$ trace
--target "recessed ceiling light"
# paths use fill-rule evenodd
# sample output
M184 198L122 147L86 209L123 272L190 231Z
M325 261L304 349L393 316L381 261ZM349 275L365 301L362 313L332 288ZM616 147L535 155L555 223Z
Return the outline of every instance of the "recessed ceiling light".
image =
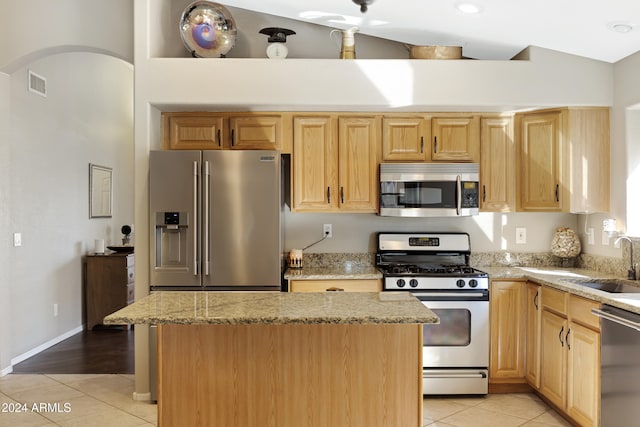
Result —
M615 32L620 33L627 33L632 31L634 27L634 25L630 23L626 22L611 22L607 24L608 29Z
M457 3L455 7L461 12L467 14L476 14L478 13L482 10L481 7L476 4L467 2L462 2L464 3Z

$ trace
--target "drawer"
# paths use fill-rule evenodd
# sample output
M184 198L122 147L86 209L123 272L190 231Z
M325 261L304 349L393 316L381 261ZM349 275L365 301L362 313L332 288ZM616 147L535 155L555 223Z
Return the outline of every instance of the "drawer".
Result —
M135 287L133 283L127 285L127 304L130 304L134 302L135 295L134 290Z
M542 305L547 308L566 316L567 315L568 301L568 296L569 296L566 292L560 291L543 285L542 290Z
M128 268L127 269L127 283L130 284L134 282L134 267L132 266Z
M591 313L591 309L596 308L600 308L600 304L598 302L574 295L570 295L569 304L569 310L571 321L579 323L596 330L600 330L599 318Z
M382 289L382 284L380 279L356 279L352 280L346 279L348 280L291 280L289 283L289 292L316 292L335 291L358 292L380 292Z

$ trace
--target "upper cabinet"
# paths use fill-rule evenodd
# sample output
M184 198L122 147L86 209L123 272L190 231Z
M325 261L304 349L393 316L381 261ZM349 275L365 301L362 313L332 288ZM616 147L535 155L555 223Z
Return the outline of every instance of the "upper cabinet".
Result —
M162 112L163 144L164 149L185 150L238 149L251 149L280 150L284 152L290 152L290 115L286 113L224 113L202 112Z
M496 117L481 117L480 156L480 183L481 187L480 200L480 210L487 212L515 212L515 149L513 137L513 118L509 116L498 116Z
M480 120L479 116L467 114L450 114L445 116L429 114L418 114L414 115L385 115L382 120L382 161L439 162L478 162L480 150Z
M434 161L463 162L477 162L479 158L479 116L455 116L453 117L434 117L432 120L432 135L431 158Z
M373 116L322 114L299 115L293 118L292 210L298 212L363 212L376 213L378 208L378 176L380 125L379 117Z
M384 116L382 119L382 153L383 161L407 161L422 162L428 159L430 151L430 143L431 137L430 120L422 116Z
M517 211L569 212L576 213L608 212L609 208L609 157L609 108L565 108L516 114L516 137L518 173L518 186Z

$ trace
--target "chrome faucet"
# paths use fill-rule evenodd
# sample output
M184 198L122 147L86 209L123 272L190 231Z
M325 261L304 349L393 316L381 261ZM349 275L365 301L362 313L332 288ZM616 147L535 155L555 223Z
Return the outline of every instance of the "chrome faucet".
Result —
M628 241L629 243L630 259L630 266L628 272L628 279L632 280L636 280L637 277L636 272L636 268L634 264L633 251L633 244L632 240L628 237L626 236L620 236L615 240L614 245L619 243L623 239Z

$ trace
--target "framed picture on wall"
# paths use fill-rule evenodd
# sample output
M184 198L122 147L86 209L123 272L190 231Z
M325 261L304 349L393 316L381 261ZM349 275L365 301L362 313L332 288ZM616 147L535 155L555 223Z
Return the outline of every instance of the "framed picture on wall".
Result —
M113 173L112 168L89 163L89 218L105 218L112 217L112 197Z

